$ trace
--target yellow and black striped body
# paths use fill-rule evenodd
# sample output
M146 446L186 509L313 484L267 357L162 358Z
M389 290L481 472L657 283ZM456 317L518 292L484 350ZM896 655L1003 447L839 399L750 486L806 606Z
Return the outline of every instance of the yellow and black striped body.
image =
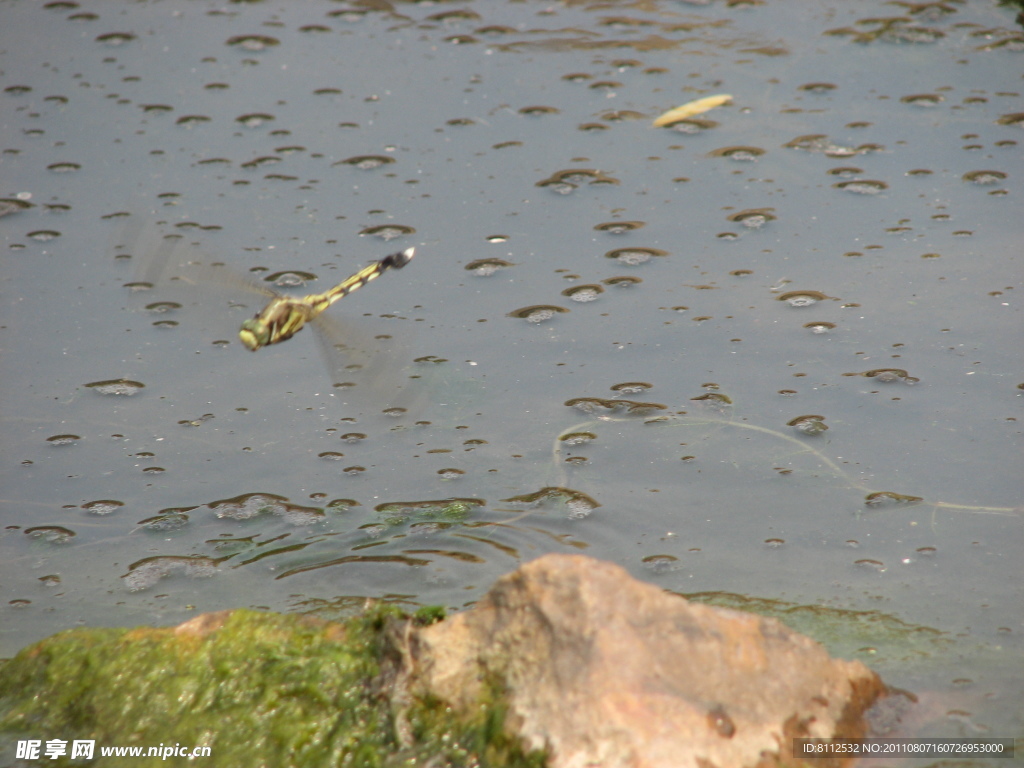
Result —
M391 254L357 272L323 294L313 294L298 298L279 297L274 299L255 317L244 322L239 332L242 343L251 351L287 340L335 302L373 280L389 269L401 269L414 257L414 247Z

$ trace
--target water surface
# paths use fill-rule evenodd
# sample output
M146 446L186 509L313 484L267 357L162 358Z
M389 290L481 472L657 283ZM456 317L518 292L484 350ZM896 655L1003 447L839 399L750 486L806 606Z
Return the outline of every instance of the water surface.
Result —
M243 605L337 617L373 598L462 609L502 574L545 552L579 552L615 561L665 589L815 620L803 627L921 696L918 718L934 735L1019 735L1023 724L1020 440L1020 271L1024 40L1010 10L989 4L653 2L592 3L24 3L2 2L1 237L2 451L0 655L68 626L179 622L198 612ZM295 293L324 290L372 259L415 245L416 260L335 305L323 340L310 330L252 355L237 341L237 326L266 300L239 287L245 280ZM733 100L685 122L655 129L653 119L680 104L719 93ZM131 288L164 269L150 292Z

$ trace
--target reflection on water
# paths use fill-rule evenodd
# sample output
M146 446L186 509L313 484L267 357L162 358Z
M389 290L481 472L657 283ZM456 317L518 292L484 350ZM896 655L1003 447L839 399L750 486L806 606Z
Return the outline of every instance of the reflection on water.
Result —
M678 593L711 592L759 607L823 607L931 629L950 641L909 652L891 635L836 648L881 667L895 685L940 692L943 736L970 727L1009 728L998 702L1020 698L1022 585L1009 577L1024 550L1019 479L1019 234L1014 227L1021 180L1020 33L1011 11L984 4L843 2L794 10L784 3L473 4L462 9L316 2L283 5L135 4L123 12L84 2L5 5L4 108L0 344L3 348L0 654L70 625L182 621L198 611L240 605L337 615L373 598L404 604L470 605L498 575L544 552L587 550ZM386 252L416 246L416 266L334 305L322 336L307 332L252 356L238 343L238 326L266 303L243 283L319 292ZM660 114L712 98L715 111L650 125ZM31 41L43 23L50 37L44 57Z

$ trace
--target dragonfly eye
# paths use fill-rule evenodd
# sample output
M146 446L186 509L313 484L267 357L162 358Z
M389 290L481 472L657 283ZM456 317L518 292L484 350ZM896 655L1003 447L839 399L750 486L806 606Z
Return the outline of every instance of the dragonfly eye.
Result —
M268 344L270 337L270 328L257 317L244 321L239 332L239 337L243 344L252 352Z

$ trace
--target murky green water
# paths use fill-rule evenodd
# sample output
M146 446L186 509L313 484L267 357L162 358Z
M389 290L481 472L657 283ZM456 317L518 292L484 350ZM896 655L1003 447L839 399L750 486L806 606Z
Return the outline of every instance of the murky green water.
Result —
M920 693L919 718L937 735L1019 735L1024 728L1021 434L1020 283L1024 39L1011 11L988 4L654 2L616 3L0 3L0 194L4 202L0 319L3 356L0 654L68 626L179 622L197 612L238 605L337 615L371 598L462 608L499 575L546 551L583 552L618 562L663 588L834 609L833 647L873 664L891 683ZM317 278L288 292L323 291L372 259L412 246L416 260L335 305L320 344L313 330L252 355L237 341L237 326L266 300L219 276ZM652 128L655 116L691 100L724 92L733 101L676 126ZM151 292L129 288L156 265L167 268Z

